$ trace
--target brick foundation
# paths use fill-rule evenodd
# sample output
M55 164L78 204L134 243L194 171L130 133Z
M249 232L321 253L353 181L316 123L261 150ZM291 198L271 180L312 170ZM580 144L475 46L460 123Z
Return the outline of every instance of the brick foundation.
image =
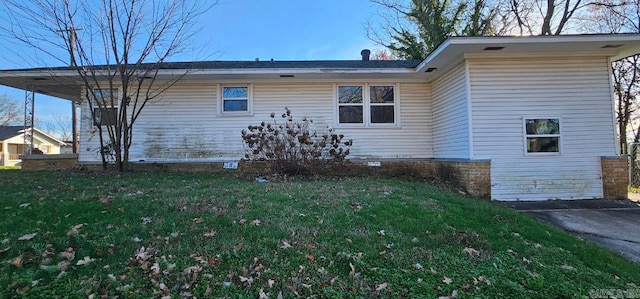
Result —
M603 190L603 197L606 199L626 199L628 190L629 178L629 172L628 159L625 157L621 157L601 157L602 178Z
M21 155L20 158L22 160L21 165L22 170L32 171L55 170L70 170L75 168L78 156L75 154L54 154L50 155Z
M424 179L437 181L451 188L468 194L478 198L490 199L491 193L490 160L438 159L429 159L431 160L411 161L381 161L381 167L370 167L365 163L360 163L362 167L367 168L364 173L378 173L387 175L404 177L409 176ZM354 169L352 166L348 169ZM351 162L355 164L358 162Z
M379 166L369 166L369 161L349 161L343 173L334 173L338 175L354 176L369 175L384 175L394 177L400 177L431 180L441 183L448 187L465 193L475 197L489 199L491 195L490 160L435 159L397 160L376 160L372 162L379 162ZM263 175L267 172L265 163L256 162L249 163L240 162L237 170L223 169L223 162L194 162L172 163L140 163L132 162L130 168L135 171L158 171L181 172L211 172L228 173L248 178ZM79 165L79 169L92 170L101 170L101 164L85 164Z

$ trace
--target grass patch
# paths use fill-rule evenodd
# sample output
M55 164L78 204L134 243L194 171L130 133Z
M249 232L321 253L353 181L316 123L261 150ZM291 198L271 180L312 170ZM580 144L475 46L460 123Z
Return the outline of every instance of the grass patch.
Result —
M0 170L19 170L22 168L19 166L0 166Z
M258 297L262 293L273 299L280 293L287 297L432 297L457 295L463 297L575 297L588 295L594 289L636 290L640 279L640 267L615 254L510 210L436 189L423 183L371 178L348 178L298 182L259 183L211 174L141 173L124 175L38 172L0 172L2 207L0 217L1 245L0 298L85 297L91 294L132 298L173 297Z

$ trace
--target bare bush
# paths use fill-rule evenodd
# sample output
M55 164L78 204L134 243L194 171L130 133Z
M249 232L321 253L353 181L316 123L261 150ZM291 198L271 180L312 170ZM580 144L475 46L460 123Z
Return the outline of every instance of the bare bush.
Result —
M296 175L327 174L341 166L350 152L350 148L353 143L352 139L343 141L344 135L335 133L335 129L328 128L326 132L318 132L311 127L313 120L304 118L300 121L294 121L289 109L285 107L285 111L281 116L282 121L277 120L275 113L271 113L269 121L264 121L257 125L249 125L247 129L241 131L246 151L245 158L249 161L265 161L271 173L281 175Z

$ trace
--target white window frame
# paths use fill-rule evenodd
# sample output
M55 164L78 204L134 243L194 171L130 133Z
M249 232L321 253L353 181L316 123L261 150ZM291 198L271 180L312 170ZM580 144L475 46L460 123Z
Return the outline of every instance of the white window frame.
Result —
M365 84L360 83L356 83L352 84L350 83L348 84L336 84L334 89L335 115L335 122L338 126L345 127L361 127L365 124L367 120L366 105L365 103L367 99L366 92L366 88ZM340 123L339 114L339 106L347 106L362 107L363 111L363 123ZM361 87L362 91L362 103L339 103L339 88L342 86L346 86Z
M527 116L522 118L523 142L524 147L523 150L525 156L557 156L562 155L563 151L562 143L563 137L563 123L562 118L558 117L550 116ZM557 119L559 127L559 134L527 134L526 125L527 120L531 120L534 119ZM527 139L536 137L558 137L558 152L528 152L527 148L528 144Z
M385 128L396 128L401 126L399 108L400 110L400 89L398 83L360 83L338 83L334 84L333 99L334 105L334 126L344 128L362 128L366 127ZM339 103L338 92L340 86L360 86L363 90L363 104L357 104ZM340 123L339 114L339 106L363 106L363 123ZM370 87L374 87L377 86L392 86L394 90L394 104L384 103L371 103L370 92ZM394 106L394 123L371 123L371 106Z
M253 84L217 84L217 102L218 106L217 113L220 116L249 116L253 115ZM223 91L225 87L247 87L247 111L224 111L224 100L228 100L223 97ZM229 100L234 100L230 98Z
M119 112L119 105L121 89L118 87L110 88L106 87L108 88L93 88L90 90L91 94L91 99L93 102L93 110L91 111L92 115L92 119L91 122L93 126L97 126L99 125L98 124L94 122L95 117L93 115L95 114L95 110L101 108L96 106L95 90L106 90L117 91L117 97L113 99L116 103L112 102L110 106L106 106L103 108L115 109L116 117L116 119ZM105 126L107 125L102 122L102 114L101 117L99 126ZM117 122L117 119L113 120Z

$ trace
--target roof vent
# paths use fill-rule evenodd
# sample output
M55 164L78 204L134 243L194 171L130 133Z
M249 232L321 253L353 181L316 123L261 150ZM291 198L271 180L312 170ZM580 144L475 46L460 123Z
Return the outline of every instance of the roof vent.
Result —
M484 48L485 51L496 51L504 49L504 47L502 46L492 46Z
M287 74L283 74L279 76L282 78L292 78L295 76L293 75Z
M607 45L600 47L604 49L611 48L618 48L624 45L622 44L614 45L608 44Z
M369 49L363 49L360 54L361 54L362 58L362 61L368 61L370 60L370 56L371 52Z
M259 62L261 60L259 58L255 58L255 62Z
M433 72L437 70L437 68L436 68L430 67L432 68L427 68L425 72L429 73Z
M44 81L49 79L42 77L35 77L33 78L32 79L32 80L37 81Z

